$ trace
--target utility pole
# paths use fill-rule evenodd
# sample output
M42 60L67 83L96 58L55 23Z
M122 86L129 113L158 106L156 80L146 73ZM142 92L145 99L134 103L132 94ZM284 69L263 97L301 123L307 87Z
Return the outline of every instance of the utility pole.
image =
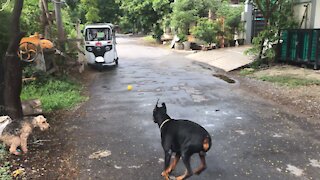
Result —
M57 25L58 33L58 39L59 45L60 47L58 48L62 48L63 51L64 44L65 43L63 43L65 39L64 38L64 32L62 20L61 11L61 4L64 3L60 1L62 0L53 0L53 1L55 4L55 13Z

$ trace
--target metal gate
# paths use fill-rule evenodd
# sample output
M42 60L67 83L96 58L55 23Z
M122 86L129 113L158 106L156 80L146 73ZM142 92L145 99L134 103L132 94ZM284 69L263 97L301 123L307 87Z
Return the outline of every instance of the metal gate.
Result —
M253 10L252 23L252 36L250 37L254 38L252 37L257 37L259 33L263 30L266 25L266 24L265 20L262 14L259 10L255 9ZM252 42L252 39L251 40Z
M320 29L288 29L286 30L282 30L280 43L279 50L277 56L278 61L290 63L291 62L304 64L313 65L314 69L318 69L320 64Z

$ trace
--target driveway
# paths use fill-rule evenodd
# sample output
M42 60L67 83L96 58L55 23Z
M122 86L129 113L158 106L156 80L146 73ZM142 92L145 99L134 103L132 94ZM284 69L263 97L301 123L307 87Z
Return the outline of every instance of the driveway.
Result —
M118 41L119 67L108 68L97 74L89 89L90 95L90 100L74 113L70 119L64 119L64 124L54 128L59 132L59 137L51 141L61 142L61 149L56 145L56 149L47 150L52 152L65 150L63 161L68 165L58 171L54 171L54 166L50 164L50 173L42 175L42 178L81 179L106 179L115 180L132 179L151 180L164 179L160 176L163 166L163 152L160 142L160 132L158 126L153 123L152 111L158 98L167 105L168 113L172 118L190 119L204 126L213 137L213 147L207 154L208 169L199 176L193 176L189 179L202 180L213 179L230 180L267 179L278 180L295 179L299 180L310 179L319 179L320 175L319 135L320 131L319 124L310 123L306 118L272 102L240 88L241 82L229 83L213 75L219 72L186 58L187 54L174 52L164 49L140 45L135 38L119 37ZM172 175L179 175L184 173L184 167L181 161ZM192 160L193 169L197 167L199 163L198 157L194 156ZM128 85L134 86L131 91L126 90ZM48 157L56 154L48 153ZM66 175L58 174L65 171ZM70 171L75 172L69 176Z

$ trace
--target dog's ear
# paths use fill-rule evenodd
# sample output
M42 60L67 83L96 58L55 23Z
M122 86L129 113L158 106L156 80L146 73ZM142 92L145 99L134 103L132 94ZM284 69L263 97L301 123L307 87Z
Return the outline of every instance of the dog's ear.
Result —
M155 108L159 108L158 107L159 98L158 98Z
M37 116L35 118L37 123L41 123L46 121L46 118L42 115Z
M166 110L165 111L167 110L166 107L165 103L162 103L162 107Z

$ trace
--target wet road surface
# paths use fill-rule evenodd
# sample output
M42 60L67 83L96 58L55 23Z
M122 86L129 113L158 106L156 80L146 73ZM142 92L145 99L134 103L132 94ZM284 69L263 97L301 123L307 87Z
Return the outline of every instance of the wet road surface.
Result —
M190 179L200 180L215 179L227 180L266 179L278 180L295 179L320 179L320 131L319 124L312 123L306 118L289 111L278 105L242 90L239 82L229 83L212 74L219 74L211 70L205 69L198 64L184 57L186 53L178 53L165 49L139 45L135 38L127 38L123 37L118 39L119 66L109 68L99 73L90 88L90 100L82 107L78 111L71 125L71 136L74 153L71 157L72 164L76 165L79 171L77 179L115 179L152 180L163 179L160 175L162 171L164 154L160 142L160 132L158 126L153 122L152 111L158 98L167 105L168 113L172 118L180 119L190 119L204 126L212 136L213 146L207 154L207 169L199 176L194 175ZM184 173L184 167L181 160L172 175L180 175ZM106 157L96 159L91 156L97 151L104 152ZM196 168L199 164L198 156L192 157L192 167ZM128 85L134 86L131 91L126 90Z

